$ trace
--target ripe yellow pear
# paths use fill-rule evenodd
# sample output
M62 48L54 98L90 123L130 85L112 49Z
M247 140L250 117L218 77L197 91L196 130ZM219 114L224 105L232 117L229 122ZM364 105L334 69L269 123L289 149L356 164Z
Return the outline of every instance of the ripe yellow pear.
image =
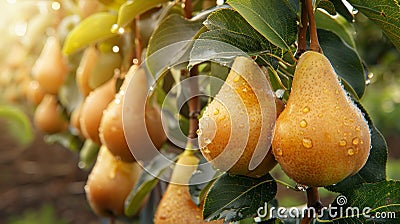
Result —
M86 49L85 50L81 59L79 66L76 71L76 80L78 88L82 95L85 97L93 90L90 86L89 83L90 76L92 75L94 67L95 67L99 56L97 51L95 47L91 46Z
M237 57L234 61L231 70L219 92L213 100L207 107L199 121L198 139L201 151L205 158L212 163L215 168L234 174L244 175L254 177L259 177L265 175L277 164L270 149L274 124L276 119L276 114L275 97L268 80L255 62L249 58L243 57Z
M57 94L60 88L63 84L68 71L68 68L65 62L61 51L61 47L59 42L57 38L53 36L48 37L41 53L39 57L36 61L32 69L32 74L35 80L37 80L43 90L47 93L53 94Z
M47 133L51 133L62 132L68 128L68 122L62 116L61 111L57 102L56 96L47 94L35 110L34 119L35 126L42 131Z
M197 169L199 159L193 155L193 152L186 150L179 158L173 171L170 182L157 208L154 218L154 224L165 224L188 223L194 224L213 223L223 223L223 220L220 220L208 222L203 221L202 216L202 206L198 207L192 200L190 194L188 184L193 172Z
M80 125L81 130L84 137L90 139L97 144L101 144L99 134L99 128L104 109L106 109L107 105L113 100L116 90L115 89L115 79L112 79L107 82L101 86L92 91L85 99L82 106L79 119Z
M120 91L119 96L124 101L123 106L117 105L120 108L109 108L110 110L106 112L107 116L104 120L105 124L102 127L109 129L108 134L103 130L103 141L116 145L115 141L122 141L122 135L128 135L128 139L133 145L134 149L131 148L140 159L144 158L140 156L150 156L154 155L149 151L150 147L154 148L156 152L163 145L167 138L162 125L161 114L160 110L157 106L146 100L148 92L147 76L144 67L137 67L134 65L129 70L126 76L126 80L121 87L122 91ZM113 147L112 153L117 156L129 161L134 159L127 146L119 149ZM118 126L123 124L124 132L120 132L118 139L112 139L109 135L114 124L121 131L123 130ZM111 119L115 113L118 122L112 124ZM132 147L128 142L124 143ZM124 118L121 117L124 112ZM107 141L107 137L109 137L109 141Z
M353 103L345 93L329 60L322 54L310 51L305 53L299 58L293 80L291 93L286 107L277 120L273 143L273 152L276 159L286 174L298 183L310 186L325 186L337 183L345 178L358 172L364 165L369 155L370 147L370 130L361 112Z
M85 188L87 199L91 207L97 215L104 216L124 216L124 208L125 200L142 172L141 167L136 162L130 163L123 162L112 155L104 145L100 149L96 162L88 178Z

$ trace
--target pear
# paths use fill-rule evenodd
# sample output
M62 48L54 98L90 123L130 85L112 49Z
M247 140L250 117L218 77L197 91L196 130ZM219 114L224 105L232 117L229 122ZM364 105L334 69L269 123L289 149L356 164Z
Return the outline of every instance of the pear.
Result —
M85 99L81 108L79 121L81 130L84 137L90 139L97 144L101 144L99 134L99 128L103 112L111 101L113 100L116 91L115 88L115 79L112 79L107 82L101 86L92 91Z
M231 70L217 95L207 107L199 121L198 140L201 151L205 158L212 163L215 168L234 174L244 175L254 177L259 177L265 175L277 164L270 149L276 116L275 96L270 85L268 80L255 62L249 58L243 57L237 57L234 61Z
M180 156L172 173L170 182L157 208L154 218L154 224L165 224L188 223L194 224L213 223L223 223L223 220L220 220L208 222L203 221L202 216L202 206L199 207L195 205L191 198L188 185L191 175L197 168L199 159L193 155L193 151L185 150Z
M31 80L28 85L26 90L26 94L27 100L31 103L36 106L40 104L45 95L45 93L36 80Z
M124 208L125 200L139 178L142 171L140 166L136 162L130 163L123 162L112 155L105 146L101 146L95 165L89 175L85 188L87 199L91 207L98 216L124 216Z
M68 71L68 68L65 62L61 51L61 47L59 42L56 37L50 35L47 39L45 44L39 57L36 61L32 69L32 74L35 80L37 80L43 90L47 93L53 94L57 94L60 88L63 84Z
M323 54L309 51L301 55L298 61L293 80L291 93L286 107L277 120L275 133L272 145L274 156L286 174L300 184L317 187L334 184L353 174L357 173L364 165L369 155L370 147L370 131L368 125L361 112L354 104L343 89L333 68L329 61Z
M126 80L121 87L122 91L118 94L124 99L122 111L118 109L117 121L123 123L124 134L127 138L127 142L132 152L135 153L135 157L146 162L148 157L153 157L154 153L158 153L157 149L161 148L167 138L163 128L160 109L149 101L146 101L148 91L147 76L144 67L137 67L134 65L129 70L126 76ZM112 150L113 154L119 156L124 157L129 160L134 158L125 147L120 149ZM103 138L106 142L107 134L103 131ZM111 110L106 112L112 114ZM118 141L117 138L111 141ZM108 126L112 129L112 124ZM113 125L119 125L117 122ZM129 158L129 153L132 158ZM122 120L122 114L124 115ZM154 151L151 150L153 147Z
M62 116L61 111L57 102L56 96L47 94L35 110L34 119L35 126L42 131L47 133L51 133L62 132L68 128L68 122Z
M86 48L81 59L79 66L76 71L76 80L78 88L82 95L85 97L93 90L90 86L89 83L90 76L92 75L94 67L95 67L98 60L99 55L95 47L93 46L89 46L91 47Z
M74 108L71 114L70 119L70 126L75 129L76 132L80 134L81 134L80 119L81 111L83 103L80 103L79 105Z

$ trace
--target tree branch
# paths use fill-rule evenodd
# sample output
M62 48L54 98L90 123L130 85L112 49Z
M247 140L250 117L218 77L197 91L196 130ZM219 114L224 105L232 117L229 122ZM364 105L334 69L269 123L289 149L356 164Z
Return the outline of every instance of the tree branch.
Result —
M298 39L298 44L297 49L294 57L298 59L307 49L306 37L307 33L308 21L308 14L305 0L301 0L301 23L299 24Z

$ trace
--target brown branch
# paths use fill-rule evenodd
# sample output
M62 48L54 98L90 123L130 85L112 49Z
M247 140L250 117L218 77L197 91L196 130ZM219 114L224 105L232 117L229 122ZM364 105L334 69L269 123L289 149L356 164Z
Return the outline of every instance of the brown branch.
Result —
M317 30L314 15L314 11L312 3L312 0L305 0L309 19L310 37L310 50L322 53L322 51L318 41Z
M199 88L197 74L198 76L198 67L196 64L190 71L190 78L189 82L190 94L190 98L188 102L189 112L189 131L188 136L191 141L192 141L192 145L197 145L197 140L196 142L197 135L197 131L199 127L198 124L198 117L200 113L200 103L198 95L199 95Z
M298 59L307 49L306 37L308 24L308 14L305 0L301 0L301 7L302 5L301 12L301 23L299 24L298 39L298 44L297 49L294 57Z
M141 64L142 48L142 42L140 32L139 24L140 20L140 16L139 15L135 17L135 54L138 61L138 64Z
M312 214L314 213L309 214L309 212L313 212L313 210L307 210L303 217L302 221L301 219L301 224L308 224L312 221L313 217L316 217L320 212L323 206L320 200L320 198L318 192L318 187L309 187L306 192L307 192L307 204L308 208L314 208L317 214Z
M190 19L192 18L193 10L193 5L191 0L185 0L185 4L184 8L185 18Z

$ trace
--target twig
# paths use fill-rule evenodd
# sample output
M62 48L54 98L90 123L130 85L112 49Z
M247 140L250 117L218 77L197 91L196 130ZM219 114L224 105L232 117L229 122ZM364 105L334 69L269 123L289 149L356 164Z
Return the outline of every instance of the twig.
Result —
M197 74L198 76L198 66L196 65L195 67L194 65L190 71L189 89L190 87L190 97L191 97L188 102L189 112L189 131L188 136L192 141L192 145L198 145L195 141L197 137L197 133L196 132L199 126L198 125L198 118L200 111L200 103L198 95L199 95L199 88Z
M304 216L301 222L301 224L308 224L312 221L313 217L316 217L320 212L323 206L322 205L318 192L318 187L311 187L307 189L307 206L310 208L314 208L317 214L314 214L312 213L313 211L309 209L306 212L307 214L304 214ZM310 212L311 214L308 214L308 212Z
M314 11L312 3L312 0L305 0L308 14L309 21L310 35L310 50L322 53L322 51L318 41L317 30L315 21L314 16Z

